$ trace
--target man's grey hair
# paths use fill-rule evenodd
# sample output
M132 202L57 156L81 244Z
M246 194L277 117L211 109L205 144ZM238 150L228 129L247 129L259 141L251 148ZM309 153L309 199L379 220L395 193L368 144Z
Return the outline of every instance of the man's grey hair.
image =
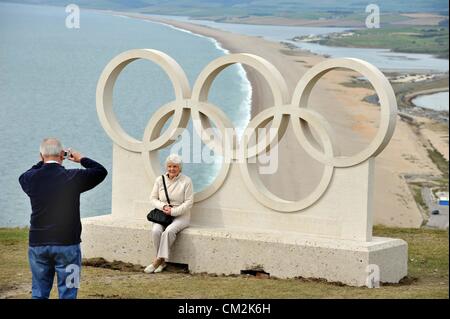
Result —
M54 138L45 138L42 142L40 146L40 153L44 156L59 156L63 149L61 142L58 139Z
M170 154L166 159L166 166L170 163L174 164L179 165L181 171L183 165L182 158L178 154L174 153L175 154Z

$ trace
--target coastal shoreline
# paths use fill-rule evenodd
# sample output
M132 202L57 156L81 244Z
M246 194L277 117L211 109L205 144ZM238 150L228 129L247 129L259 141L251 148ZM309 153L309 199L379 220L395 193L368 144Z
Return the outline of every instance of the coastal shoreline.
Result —
M383 153L378 156L375 173L374 198L374 223L391 226L408 227L420 227L427 215L419 209L404 176L410 174L427 176L440 174L428 156L427 150L422 146L418 148L416 136L409 124L399 119L396 131L390 143ZM310 104L326 118L335 129L339 140L347 142L343 148L343 152L353 154L363 149L375 134L377 130L379 111L371 105L362 101L371 91L365 88L352 88L351 94L346 93L349 88L343 87L342 83L346 82L353 73L336 71L322 79L314 90L318 93L310 97ZM258 55L272 63L282 74L291 96L298 81L312 66L324 60L323 56L300 50L289 50L280 43L271 42L261 38L232 33L190 23L156 18L145 15L109 11L108 13L124 15L132 18L148 20L153 22L166 24L214 39L231 53L249 53ZM288 130L279 145L279 169L276 174L261 176L264 185L274 194L284 199L291 200L298 199L310 193L317 183L323 167L312 159L299 147L294 135ZM252 87L252 118L261 111L273 105L273 98L264 78L251 68L244 67ZM286 167L297 167L293 172ZM340 112L334 112L338 107Z
M411 105L415 105L414 104L412 101L415 97L430 95L435 93L448 92L449 90L449 88L437 88L433 89L429 89L421 91L418 91L405 95L405 102L407 102L411 104Z

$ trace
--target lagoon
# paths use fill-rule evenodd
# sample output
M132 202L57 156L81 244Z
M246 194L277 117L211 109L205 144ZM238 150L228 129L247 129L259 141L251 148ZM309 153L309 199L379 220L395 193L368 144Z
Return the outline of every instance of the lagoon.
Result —
M438 111L449 111L449 93L447 90L446 92L442 92L425 95L422 95L415 98L411 101L414 104L420 107L431 109Z
M350 30L349 28L329 27L276 26L272 25L254 25L216 22L207 20L197 20L186 17L172 16L157 16L162 18L166 18L198 24L240 34L263 37L270 41L281 42L286 42L305 50L318 54L333 57L349 57L362 59L373 64L382 70L400 72L404 71L429 72L447 72L449 69L449 60L443 59L439 59L429 54L404 53L392 52L386 49L360 48L332 47L309 42L303 42L291 41L295 36L316 35L321 35Z

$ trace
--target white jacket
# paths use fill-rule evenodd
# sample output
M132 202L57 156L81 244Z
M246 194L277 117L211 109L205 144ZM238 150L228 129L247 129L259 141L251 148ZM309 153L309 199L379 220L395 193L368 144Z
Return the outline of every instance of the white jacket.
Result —
M194 200L193 191L193 187L191 179L187 176L181 173L180 173L170 181L166 173L165 175L165 180L170 201L170 203L173 207L170 215L176 217L185 214L190 216L190 209L193 205ZM154 207L162 210L164 206L168 204L166 198L162 177L158 176L155 181L151 194L151 201Z

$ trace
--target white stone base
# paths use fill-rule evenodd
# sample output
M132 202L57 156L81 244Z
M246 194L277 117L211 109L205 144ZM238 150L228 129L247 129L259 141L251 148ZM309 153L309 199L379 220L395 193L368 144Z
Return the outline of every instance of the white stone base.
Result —
M203 228L193 225L179 234L172 250L169 262L187 264L191 273L229 274L240 274L242 270L262 269L273 277L282 278L293 278L297 277L326 279L331 282L339 282L353 286L365 286L369 271L368 266L375 264L380 268L380 282L396 283L407 274L407 243L399 239L374 237L369 243L349 240L340 240L314 236L307 236L291 232L264 231L248 229ZM155 257L151 236L151 223L144 220L114 218L110 215L83 219L82 249L84 258L102 257L109 261L117 260L147 266Z

